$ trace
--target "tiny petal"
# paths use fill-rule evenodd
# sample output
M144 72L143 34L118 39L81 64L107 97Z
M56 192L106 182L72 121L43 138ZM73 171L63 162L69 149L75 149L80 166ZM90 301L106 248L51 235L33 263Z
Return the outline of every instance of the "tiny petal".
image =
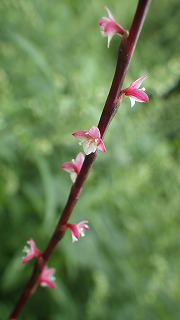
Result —
M72 238L72 242L78 241L78 240L80 236L78 228L76 224L67 224L67 227L69 227L71 231Z
M107 12L109 17L111 20L115 20L115 19L112 13L109 8L105 6L106 7L104 7Z
M72 135L76 138L81 141L83 141L88 138L87 137L88 131L86 130L79 130L81 131L74 132Z
M143 102L147 103L149 100L148 96L145 92L140 89L132 89L134 90L129 90L128 93L128 97L135 100L135 101L139 102Z
M84 157L83 153L80 152L77 156L75 161L77 168L78 173L79 173L83 164L84 160L85 157Z
M106 152L106 149L103 141L101 140L103 139L99 139L99 143L97 147L98 149L99 150L103 152Z
M133 98L129 97L131 106L131 109L135 104L135 100Z
M93 141L87 141L89 140L85 141L82 143L83 149L86 155L88 155L95 152L97 148L97 144L92 140Z
M130 87L133 89L134 88L138 89L142 83L147 77L148 76L143 76L137 79L137 80L132 83L131 83Z
M56 286L54 282L55 281L55 277L53 276L55 272L55 269L53 268L49 268L46 266L44 266L44 267L38 281L41 286L44 287L48 286L52 288L55 288Z
M91 138L98 139L101 137L100 132L98 127L94 126L93 127L92 126L88 132L88 134L89 134Z
M25 246L23 250L23 252L27 253L26 254L26 255L27 256L22 259L22 263L25 263L32 259L41 255L41 253L38 248L37 248L33 239L31 239L28 241L27 242L30 247Z
M72 162L66 162L60 167L63 169L67 172L70 173L73 171L76 171L76 167L72 159Z
M72 242L78 241L81 235L82 237L86 234L84 232L87 230L89 230L88 222L89 221L85 220L77 224L68 224L70 223L66 224L67 229L68 228L70 228L72 236Z

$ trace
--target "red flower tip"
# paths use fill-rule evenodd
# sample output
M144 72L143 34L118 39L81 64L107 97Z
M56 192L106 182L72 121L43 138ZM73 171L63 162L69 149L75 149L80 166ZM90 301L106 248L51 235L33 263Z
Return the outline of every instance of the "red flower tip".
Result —
M41 255L41 253L38 248L37 248L33 239L31 239L28 241L27 242L29 246L30 247L25 246L23 250L23 252L27 253L26 254L26 258L25 256L22 260L22 263L25 263L32 259Z
M53 268L49 268L45 265L40 276L38 281L41 286L44 287L49 286L51 288L55 288L56 286L55 282L54 284L55 278L54 276L53 276L55 272L55 269Z
M70 229L71 230L72 238L72 242L78 241L80 237L81 236L85 236L85 231L89 230L88 222L89 221L85 220L77 224L69 224L71 223L66 224L66 227Z

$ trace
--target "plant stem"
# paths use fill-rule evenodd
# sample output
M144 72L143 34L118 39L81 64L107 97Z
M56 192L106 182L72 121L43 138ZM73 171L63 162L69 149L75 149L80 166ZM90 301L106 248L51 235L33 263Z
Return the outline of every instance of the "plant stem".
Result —
M129 33L127 32L121 42L119 49L117 63L115 72L111 87L103 110L99 122L98 126L103 138L111 122L119 107L117 102L122 86L126 74L142 28L151 0L139 0L135 15ZM48 260L58 243L64 236L66 229L66 225L80 195L85 181L98 153L96 152L85 157L84 163L76 180L71 189L67 202L55 229L55 230L43 254L37 260L32 275L25 288L18 302L8 320L15 320L21 312L24 306L38 285L38 278L44 266Z

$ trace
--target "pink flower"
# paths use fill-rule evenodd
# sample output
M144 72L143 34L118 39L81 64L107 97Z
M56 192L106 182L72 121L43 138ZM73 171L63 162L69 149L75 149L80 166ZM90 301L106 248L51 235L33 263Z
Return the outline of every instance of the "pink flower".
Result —
M131 104L131 108L133 107L136 101L139 102L145 102L145 103L149 102L149 100L148 95L144 92L145 90L145 88L143 88L139 89L139 88L141 84L146 78L146 76L142 76L132 83L131 84L129 87L121 91L119 100L121 101L121 100L124 96L124 95L129 97Z
M84 155L80 152L77 156L75 160L73 158L71 162L65 162L62 166L62 170L63 168L66 172L70 173L70 177L73 183L74 183L80 171L84 161Z
M48 286L52 288L55 288L56 286L54 282L55 281L55 277L53 276L55 272L55 269L53 268L49 268L45 265L39 278L38 281L41 286L44 287Z
M85 130L81 130L74 133L72 135L79 140L81 145L82 143L84 151L86 155L89 155L90 153L94 153L97 149L103 152L106 152L106 149L104 144L101 138L101 135L99 130L98 127L93 126L89 131Z
M38 248L37 248L33 239L30 239L30 240L26 242L29 244L30 248L29 248L26 246L24 247L23 252L25 252L27 254L26 257L25 256L22 260L22 263L25 263L32 259L41 255L41 253Z
M77 224L68 224L70 223L66 224L67 229L68 228L70 228L72 235L72 242L78 241L81 235L83 238L85 235L84 231L89 230L88 222L89 221L85 220Z
M107 11L109 18L105 17L101 18L99 24L101 31L102 35L108 37L108 47L109 49L110 42L113 36L116 34L124 35L125 31L126 32L116 21L110 10L106 7L105 8L106 12Z

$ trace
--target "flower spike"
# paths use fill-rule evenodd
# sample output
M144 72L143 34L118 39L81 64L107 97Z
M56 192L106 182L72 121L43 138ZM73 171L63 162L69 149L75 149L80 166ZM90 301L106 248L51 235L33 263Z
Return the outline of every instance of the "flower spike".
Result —
M145 88L143 88L139 89L139 88L141 84L146 78L148 76L142 76L132 83L131 84L129 87L121 91L119 99L120 102L124 96L125 96L129 97L131 104L131 108L133 107L136 101L138 102L142 102L146 103L150 101L149 100L148 95L144 92L145 90Z
M49 268L45 265L40 276L38 281L41 286L43 287L50 286L48 287L55 288L56 286L55 282L54 284L55 278L54 276L53 276L55 272L55 269L53 268Z
M77 224L66 224L66 227L70 229L71 230L72 238L72 242L78 241L81 235L83 238L85 235L84 231L89 230L88 222L89 221L85 220Z
M80 152L77 156L75 160L73 158L71 162L66 162L61 166L66 172L70 173L70 177L73 183L76 181L77 176L79 173L83 164L84 160L84 155Z
M26 254L26 258L25 256L22 260L22 263L25 263L32 259L41 255L41 253L38 248L37 248L33 239L31 239L28 241L27 242L30 247L29 249L26 245L23 250L23 252L27 253Z
M111 12L106 6L105 9L107 11L109 18L105 17L101 18L101 19L99 22L99 24L101 31L102 36L107 36L108 38L108 49L110 45L110 42L112 38L115 34L123 35L128 32L124 30L117 22Z
M81 142L78 144L82 144L85 154L88 155L91 153L94 153L97 149L103 152L106 152L106 149L104 144L101 138L101 135L99 130L98 127L93 126L89 131L87 130L81 130L71 134Z

